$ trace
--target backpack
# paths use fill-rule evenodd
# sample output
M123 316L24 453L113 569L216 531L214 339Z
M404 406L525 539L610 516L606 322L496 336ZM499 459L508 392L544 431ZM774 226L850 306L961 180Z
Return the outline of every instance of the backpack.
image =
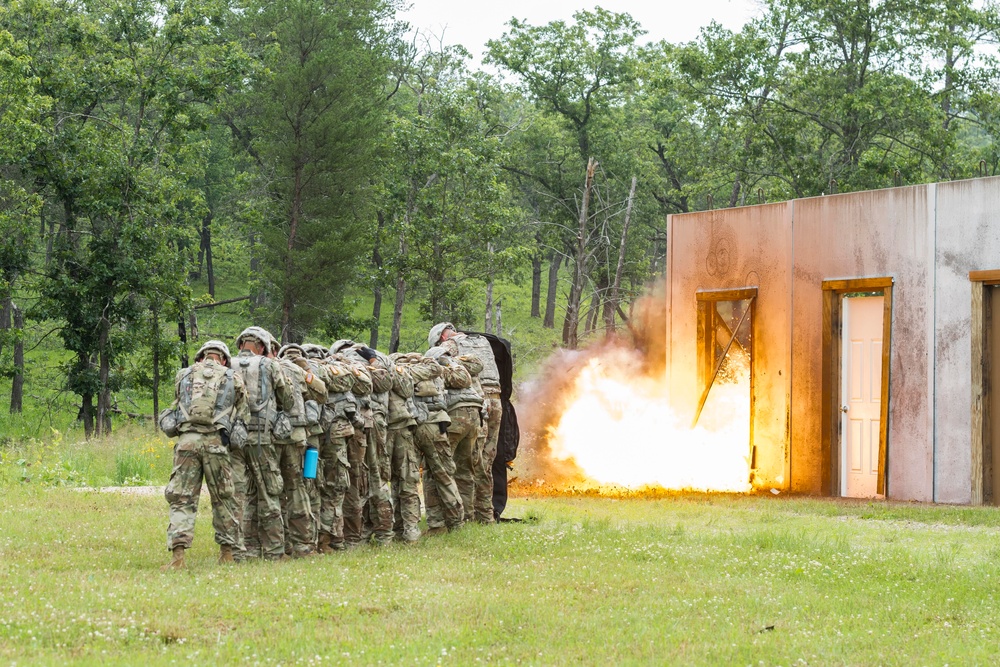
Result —
M271 360L266 357L259 355L252 355L242 354L232 360L235 366L238 361L238 367L242 375L248 396L248 405L251 416L248 430L259 431L271 430L269 427L276 417L276 411L269 373Z
M453 338L459 349L461 355L471 355L476 357L483 363L483 369L478 376L482 384L493 386L502 386L501 378L490 341L484 335L466 333Z
M230 430L230 415L235 399L235 383L232 370L212 362L198 362L187 369L181 376L178 383L177 405L173 415L174 424L163 425L161 418L161 426L169 436L168 430L176 434L185 425L216 427Z

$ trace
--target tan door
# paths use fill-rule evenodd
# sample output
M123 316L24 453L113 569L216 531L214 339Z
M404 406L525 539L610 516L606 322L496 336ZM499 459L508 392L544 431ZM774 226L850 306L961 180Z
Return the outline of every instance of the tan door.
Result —
M846 295L843 300L842 402L841 489L841 496L863 498L874 497L877 493L880 432L884 296L851 297Z
M1000 459L1000 391L991 388L1000 388L1000 286L987 286L986 293L990 300L989 335L989 360L990 414L989 418L991 447L991 456L985 457L986 471L991 480L983 485L988 492L984 494L989 504L1000 505Z

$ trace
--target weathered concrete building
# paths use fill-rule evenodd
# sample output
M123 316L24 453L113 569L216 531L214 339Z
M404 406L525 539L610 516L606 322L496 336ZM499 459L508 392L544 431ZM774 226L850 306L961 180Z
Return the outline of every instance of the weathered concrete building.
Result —
M808 493L958 503L1000 503L1000 391L990 393L990 386L1000 387L1000 177L870 191L668 217L668 352L673 396L699 397L732 344L746 349L751 360L751 452L755 485Z

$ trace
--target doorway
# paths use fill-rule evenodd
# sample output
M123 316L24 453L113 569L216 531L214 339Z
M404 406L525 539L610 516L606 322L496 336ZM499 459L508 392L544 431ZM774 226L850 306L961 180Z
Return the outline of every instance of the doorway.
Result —
M1000 505L1000 416L1000 391L993 391L992 387L1000 387L1000 271L972 271L969 276L972 285L971 336L972 345L971 368L972 401L971 502L978 505Z
M887 475L889 375L892 287L891 277L823 282L824 307L822 427L824 455L824 488L833 496L867 498L885 496Z
M757 287L739 289L719 290L699 290L696 295L698 310L697 322L698 384L699 397L691 427L698 426L702 416L702 411L713 392L719 392L724 385L742 388L737 392L730 391L729 396L738 402L732 413L726 413L730 420L742 414L748 420L749 436L745 458L749 483L752 479L756 465L756 453L753 443L753 378L754 318L756 307Z

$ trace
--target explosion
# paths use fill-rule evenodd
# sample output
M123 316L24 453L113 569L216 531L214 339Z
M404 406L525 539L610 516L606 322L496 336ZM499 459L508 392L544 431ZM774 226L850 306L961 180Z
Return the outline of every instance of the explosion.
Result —
M551 490L568 488L620 494L623 490L649 489L750 492L750 383L749 360L743 352L732 349L726 359L696 425L692 428L692 409L679 409L669 395L665 365L664 334L663 300L654 293L637 304L637 315L630 324L631 337L609 340L580 352L560 351L547 362L546 380L529 389L523 410L529 449L525 483Z

